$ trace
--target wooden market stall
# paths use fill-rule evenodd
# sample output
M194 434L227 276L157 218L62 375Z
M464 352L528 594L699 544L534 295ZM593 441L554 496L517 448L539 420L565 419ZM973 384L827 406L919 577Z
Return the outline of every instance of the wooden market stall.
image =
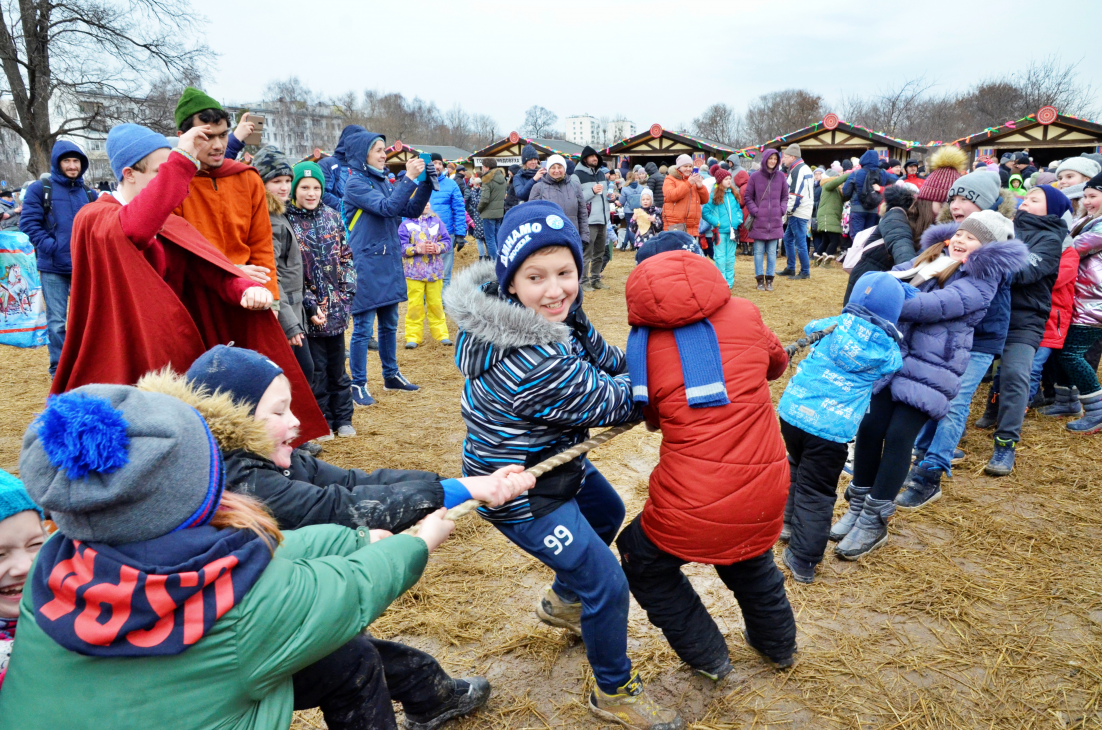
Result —
M411 144L407 144L397 140L393 146L387 148L386 166L391 171L396 173L405 167L406 162L411 158L416 157L423 153L427 154L438 153L442 156L445 163L450 162L461 163L471 157L469 152L455 147Z
M924 156L925 148L917 142L899 139L840 119L834 114L827 114L824 119L802 129L775 138L747 150L757 157L765 148L783 149L794 143L799 144L804 162L812 166L828 166L834 161L859 156L868 149L874 149L882 159L893 158L905 163L908 158Z
M663 165L672 166L678 156L684 153L693 156L695 166L702 166L708 158L713 157L722 161L733 155L740 155L740 150L718 142L664 129L661 125L656 123L637 135L623 139L601 151L602 156L606 158L614 158L614 164L618 167L630 167L636 164L646 165L650 161L659 166Z
M551 155L558 154L569 160L578 160L583 147L565 140L541 138L527 138L514 131L507 137L497 141L471 154L468 158L477 170L485 156L495 158L497 166L507 168L514 164L521 164L522 149L530 143L538 154L541 162Z
M1030 154L1038 168L1046 166L1051 162L1086 153L1098 153L1102 147L1102 125L1094 121L1061 114L1053 106L1045 106L1034 114L993 127L952 142L969 154L970 164L979 156L998 159L1005 153L1025 151Z

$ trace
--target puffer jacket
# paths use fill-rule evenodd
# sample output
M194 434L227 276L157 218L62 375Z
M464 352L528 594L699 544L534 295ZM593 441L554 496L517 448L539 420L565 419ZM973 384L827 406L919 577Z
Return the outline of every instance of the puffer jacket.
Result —
M419 184L405 175L392 184L384 171L370 167L365 159L374 140L383 136L370 132L353 132L349 139L346 157L350 170L343 201L343 217L357 274L357 288L353 299L352 312L357 313L405 301L408 297L402 262L403 258L398 237L398 228L403 218L415 218L421 215L432 193L431 182L427 179Z
M1052 308L1046 324L1044 335L1039 346L1057 349L1062 348L1072 319L1075 297L1075 286L1080 261L1078 253L1072 245L1062 251L1057 278L1052 290Z
M864 273L889 271L897 265L910 262L918 253L906 212L903 208L896 207L886 211L877 226L877 230L869 236L863 255L850 274L843 302L848 303L854 284ZM875 243L881 239L883 243L870 248Z
M683 224L691 235L695 235L699 230L703 205L708 202L709 196L707 187L703 184L698 187L682 177L678 170L674 169L666 176L663 187L664 206L662 207L665 230L670 230L672 225Z
M464 476L488 474L512 462L530 467L587 439L589 428L616 425L642 419L641 409L633 403L623 350L606 343L581 310L581 291L566 323L553 323L514 300L499 295L493 262L480 262L459 272L443 295L446 313L458 325L455 360L466 381L460 408L468 430L462 453ZM479 513L493 522L521 522L548 514L575 496L583 481L585 459L580 457L538 478L535 488L497 509L482 508Z
M566 218L575 224L584 244L589 244L589 233L588 214L580 183L572 176L567 174L557 181L553 180L549 174L545 174L532 188L529 200L548 200L557 204L563 209Z
M835 326L833 331L814 345L808 355L799 364L795 373L788 383L778 405L778 415L786 422L818 437L838 443L846 443L854 438L871 400L873 386L882 378L896 372L903 363L897 338L899 334L894 326L861 307L854 305L841 315L809 322L804 329L807 334Z
M867 175L872 170L880 170L881 189L895 183L899 178L881 169L879 163L879 157L875 150L870 149L863 153L859 159L860 168L854 172L843 186L842 191L842 197L850 202L852 211L864 211L859 195Z
M717 204L710 201L702 207L702 217L726 239L730 237L730 232L738 229L742 221L742 209L733 191L729 190L725 193L722 203Z
M481 219L500 220L507 209L505 205L507 184L505 171L500 168L495 168L482 178L480 197L476 207L478 213Z
M1073 324L1094 327L1102 327L1102 216L1089 223L1073 241L1073 246L1080 258L1075 288L1075 298Z
M504 213L516 205L529 200L532 189L535 183L535 176L539 169L531 170L522 167L507 183L507 187L503 205Z
M966 369L973 340L973 329L983 318L1002 281L1027 264L1028 253L1024 243L1014 240L988 244L971 254L941 289L936 278L922 283L918 288L918 293L905 301L900 317L902 366L897 373L881 380L874 387L874 394L889 386L894 400L910 405L935 420L945 416L952 400L960 390L960 378ZM897 265L900 270L910 268L911 263Z
M608 197L610 189L615 189L615 185L606 179L599 162L598 168L589 168L580 161L574 172L580 183L585 203L589 205L589 212L587 223L593 225L604 225L610 222L611 206ZM588 155L597 154L592 148L587 146L583 150L581 157L583 161ZM603 188L601 193L596 194L591 191L595 185L599 185Z
M780 168L778 151L769 147L762 154L762 168L750 175L744 195L747 210L755 219L749 235L752 240L768 240L781 239L784 233L783 219L787 206L789 193L785 174ZM778 156L778 166L771 172L766 169L765 163L771 156Z
M330 336L343 333L347 327L351 312L352 299L356 289L356 273L353 265L351 249L347 245L343 224L337 211L323 204L310 211L292 204L287 207L287 216L296 235L301 253L305 284L309 298L313 300L316 310L324 311L326 317L325 324L320 326L309 320L305 323L308 337Z
M778 540L789 485L789 470L784 445L773 410L768 382L782 376L789 361L776 335L766 327L756 306L746 299L730 296L722 275L710 260L684 250L645 259L629 276L626 287L629 324L651 328L647 345L647 386L650 403L643 409L648 423L663 431L659 462L650 475L649 496L642 510L641 524L648 538L664 551L691 562L729 564L763 554ZM674 329L708 318L718 338L729 405L705 408L689 408Z
M664 183L666 175L659 172L658 167L654 162L648 162L644 167L648 176L645 184L652 192L654 199L654 206L660 209L664 207L664 197L663 193Z
M439 191L433 191L430 197L430 203L435 214L444 224L449 234L452 239L464 238L467 230L466 213L466 207L459 183L454 180L447 178L446 170L438 176ZM434 174L430 168L429 174Z
M404 273L407 280L429 282L442 281L445 273L443 255L453 250L453 242L445 225L435 214L422 214L420 218L404 220L399 229L399 241L402 248ZM415 248L417 244L431 242L441 247L441 252L430 254L418 254Z
M331 157L319 162L322 167L325 180L323 199L324 204L339 212L341 211L345 186L348 178L349 164L346 156L349 151L350 140L358 133L367 133L366 129L358 125L347 125L342 130L337 144Z
M843 204L840 189L848 179L851 173L847 172L837 177L823 179L820 188L821 194L816 217L818 230L822 232L842 233L841 223Z
M297 237L287 216L285 205L269 192L265 191L273 234L273 252L275 257L279 291L279 307L277 315L286 337L290 339L306 332L307 310L312 314L316 312L316 304L311 295L307 303L302 257Z
M620 191L620 201L623 207L623 216L625 220L630 220L634 209L641 204L641 194L644 186L634 180L629 184L623 186Z
M1052 290L1058 275L1063 242L1068 235L1067 223L1060 217L1052 215L1039 216L1020 210L1015 215L1015 236L1029 248L1029 264L1014 275L1011 281L1011 297L1010 324L1006 343L1025 343L1037 348L1044 336L1045 326L1052 308Z
M42 180L37 180L28 187L23 199L23 207L19 222L20 230L27 235L35 249L37 271L65 275L72 275L70 241L74 218L82 207L97 198L95 192L87 190L84 185L83 177L89 166L88 158L77 145L66 140L58 140L52 148L50 177L51 195L51 212L46 216L43 205L44 188ZM81 174L72 180L63 174L60 167L60 157L74 154L81 160Z

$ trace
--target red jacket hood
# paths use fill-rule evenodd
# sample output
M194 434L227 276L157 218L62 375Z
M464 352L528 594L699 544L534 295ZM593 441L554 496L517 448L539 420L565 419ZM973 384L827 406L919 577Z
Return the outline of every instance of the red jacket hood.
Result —
M730 301L731 295L725 280L717 268L709 259L687 251L673 251L657 255L643 261L629 276L626 286L629 322L633 326L669 329L679 328L709 317Z
M259 173L254 167L250 166L236 160L226 159L221 166L198 174L205 174L212 178L218 179L244 173L251 171Z

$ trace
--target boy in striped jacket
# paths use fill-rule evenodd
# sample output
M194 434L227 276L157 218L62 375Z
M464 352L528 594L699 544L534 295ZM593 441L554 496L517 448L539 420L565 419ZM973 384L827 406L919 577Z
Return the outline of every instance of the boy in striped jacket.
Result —
M496 265L479 263L456 275L445 295L446 312L457 322L456 363L466 377L461 410L468 429L463 449L463 475L486 475L510 463L532 466L587 439L590 427L613 426L642 419L641 409L633 403L624 351L605 342L581 310L582 243L578 230L556 203L536 200L510 209L498 233ZM597 685L588 702L592 712L635 728L666 730L685 727L677 713L662 709L646 695L626 653L629 591L621 567L609 547L625 516L624 504L612 486L586 458L580 457L538 478L533 489L496 509L484 507L479 512L516 545L556 571L555 581L536 601L536 613L542 622L581 634Z

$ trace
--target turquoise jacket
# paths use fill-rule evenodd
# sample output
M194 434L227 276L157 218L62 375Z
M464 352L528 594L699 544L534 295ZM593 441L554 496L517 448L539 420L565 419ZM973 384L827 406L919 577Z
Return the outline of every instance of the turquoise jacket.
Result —
M729 236L731 230L737 230L743 219L741 206L733 191L728 190L720 204L709 202L702 207L702 216L713 228L717 228L721 233Z

